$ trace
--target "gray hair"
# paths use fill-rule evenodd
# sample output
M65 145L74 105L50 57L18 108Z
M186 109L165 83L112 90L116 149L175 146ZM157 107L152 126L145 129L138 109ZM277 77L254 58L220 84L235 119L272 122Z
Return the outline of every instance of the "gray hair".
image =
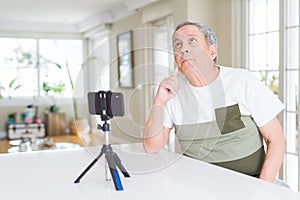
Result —
M186 21L177 25L175 29L174 33L179 29L184 26L188 25L192 25L198 27L200 31L204 34L206 41L206 42L208 46L215 45L218 47L218 43L217 38L215 33L212 29L205 25L201 23L198 23ZM215 64L217 61L217 55L216 58L214 60Z

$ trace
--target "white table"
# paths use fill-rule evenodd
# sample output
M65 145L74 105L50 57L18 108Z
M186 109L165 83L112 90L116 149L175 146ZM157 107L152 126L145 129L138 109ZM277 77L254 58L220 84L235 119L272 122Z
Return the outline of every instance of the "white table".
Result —
M123 191L115 191L112 181L105 181L105 172L102 158L84 177L79 184L72 183L85 168L100 152L100 147L95 147L66 150L55 150L25 153L9 154L4 154L0 155L0 199L7 199L14 200L18 199L39 200L56 200L88 200L111 199L115 200L122 199L126 200L139 199L169 199L173 200L194 199L217 200L223 199L254 200L278 199L299 200L300 196L298 193L283 187L225 169L179 155L166 151L162 151L157 154L145 154L141 144L123 145L113 146L114 151L118 154L121 159L123 164L129 172L132 177L124 179L122 173L120 173L124 189Z

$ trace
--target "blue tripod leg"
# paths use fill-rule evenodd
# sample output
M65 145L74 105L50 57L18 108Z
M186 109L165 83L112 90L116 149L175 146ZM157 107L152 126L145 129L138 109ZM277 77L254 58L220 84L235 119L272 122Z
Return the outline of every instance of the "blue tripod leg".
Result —
M126 178L127 176L127 178L131 176L129 174L123 165L122 164L120 159L116 153L112 152L113 156L117 166L121 171Z
M123 190L123 187L120 179L119 174L117 170L117 166L115 161L114 160L113 156L111 152L105 154L108 165L110 169L111 174L115 187L116 190L119 191Z

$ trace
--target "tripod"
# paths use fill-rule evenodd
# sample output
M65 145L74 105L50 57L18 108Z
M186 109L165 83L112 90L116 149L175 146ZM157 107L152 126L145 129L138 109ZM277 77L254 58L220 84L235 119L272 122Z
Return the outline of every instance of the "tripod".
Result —
M123 187L117 169L118 167L125 177L130 177L130 175L129 174L121 163L121 161L117 154L114 152L110 144L109 145L109 140L108 133L110 132L109 125L107 122L106 118L102 127L99 123L98 125L98 129L102 129L104 131L105 137L105 144L103 144L102 148L100 153L80 175L74 182L75 183L79 183L81 179L93 166L101 157L104 153L107 164L105 165L106 173L106 180L111 180L108 178L109 174L107 169L107 165L109 165L108 166L110 170L111 176L113 179L114 185L116 190L121 191L119 190L123 190Z

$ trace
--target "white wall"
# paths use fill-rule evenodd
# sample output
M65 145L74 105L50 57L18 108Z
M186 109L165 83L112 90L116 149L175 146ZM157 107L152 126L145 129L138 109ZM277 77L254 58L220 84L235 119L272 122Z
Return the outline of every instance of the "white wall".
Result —
M235 49L235 34L236 28L234 8L238 0L188 0L188 20L202 23L208 26L214 30L217 36L219 45L219 53L218 64L226 66L231 66L235 65L234 63L235 55L234 57Z

